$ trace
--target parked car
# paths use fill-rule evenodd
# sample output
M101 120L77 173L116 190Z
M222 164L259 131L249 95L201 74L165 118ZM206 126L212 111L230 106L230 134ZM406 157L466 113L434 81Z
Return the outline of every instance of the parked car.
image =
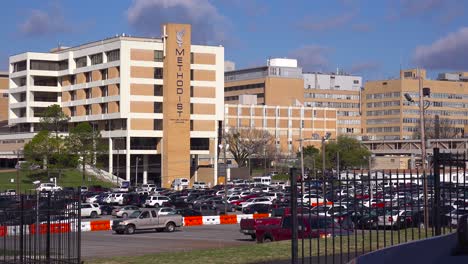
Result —
M136 230L147 230L151 229L156 230L164 230L168 232L174 232L176 228L182 226L183 222L183 219L181 215L173 214L175 215L158 215L155 209L143 209L140 211L136 211L125 220L114 220L112 226L112 230L118 234L134 234Z
M198 182L194 182L193 187L193 189L205 189L207 187L205 182L201 182L197 181Z
M178 214L184 217L197 216L202 216L202 213L199 211L189 208L184 208L180 209L176 209L176 214Z
M170 215L177 214L177 213L176 209L169 207L160 207L155 209L158 215Z
M261 225L264 229L267 225L268 227L275 226L279 226L281 223L281 217L268 217L270 218L250 219L241 219L240 224L240 232L251 237L254 240L256 237L256 229Z
M171 187L175 189L179 188L183 189L187 189L189 186L189 180L186 178L177 178L172 182Z
M154 188L156 188L156 185L154 184L143 184L141 187L142 191L147 191L147 192L153 189Z
M170 201L169 197L165 196L149 196L147 200L145 201L145 205L149 207L162 207L164 203L169 202L171 202Z
M243 202L240 204L242 209L250 205L255 204L266 204L271 205L272 203L269 198L257 197L258 198L253 198L246 200L248 201Z
M242 209L242 212L245 214L255 214L264 213L268 213L271 211L271 207L273 206L266 204L253 204L251 205L246 207Z
M127 205L129 206L125 206L118 208L116 208L112 213L113 216L119 217L126 218L130 215L134 213L135 211L139 211L140 209L139 207L131 205Z
M111 215L113 210L114 210L114 207L109 205L100 205L100 207L99 207L101 210L101 215Z
M81 216L84 217L97 218L100 214L101 216L101 210L99 204L93 203L82 203L81 206Z

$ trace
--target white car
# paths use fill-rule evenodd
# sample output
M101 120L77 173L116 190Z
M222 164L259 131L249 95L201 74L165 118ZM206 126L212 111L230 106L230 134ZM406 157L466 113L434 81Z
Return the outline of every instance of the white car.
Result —
M194 182L193 187L193 189L205 189L206 187L206 183L204 182L200 182L196 181L198 182Z
M177 214L176 210L172 208L168 207L164 207L156 209L157 215L173 215Z
M141 186L141 190L147 192L148 192L154 188L156 188L156 185L154 184L144 184L142 185Z
M258 197L254 198L251 198L244 202L243 202L240 204L242 208L248 207L249 206L253 204L266 204L271 205L272 203L269 198L263 197Z
M224 196L225 191L223 190L219 190L221 191L217 191L215 194L215 196Z
M241 197L237 195L232 195L234 196L229 196L227 199L228 202L231 203L238 201L242 198Z
M82 217L86 217L95 218L101 215L101 210L98 203L83 203L81 206L81 215Z
M411 211L401 210L387 210L383 216L378 216L378 226L397 226L398 224L398 218L403 215Z
M49 191L53 192L58 191L62 191L62 187L58 186L57 186L53 183L42 183L35 189L38 191L44 192Z
M267 198L271 200L269 201L273 201L277 200L280 195L278 194L280 193L273 192L271 193L267 193L262 196L262 197L266 197Z
M245 197L252 194L250 191L244 191L239 194L241 198Z
M186 178L177 178L172 182L171 187L175 189L185 189L189 187L189 180Z
M97 200L99 196L100 195L93 195L93 196L86 198L86 203L95 203Z
M123 193L116 193L112 198L112 203L116 204L123 205L124 195Z
M321 196L317 194L304 194L302 198L302 201L304 204L308 204L312 206L316 206L326 204L326 200ZM298 197L297 202L300 203L301 201L301 197Z
M162 207L165 202L169 202L170 200L168 197L164 196L150 196L145 202L145 206L150 207Z

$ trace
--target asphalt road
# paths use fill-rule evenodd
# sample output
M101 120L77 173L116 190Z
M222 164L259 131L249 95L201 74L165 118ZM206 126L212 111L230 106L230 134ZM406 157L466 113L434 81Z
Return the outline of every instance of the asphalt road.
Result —
M84 259L104 257L124 256L179 251L185 251L197 249L219 248L247 244L254 244L255 242L250 240L250 237L244 235L239 232L239 225L213 225L211 226L203 226L185 227L179 228L180 230L173 233L159 232L145 232L141 231L133 235L115 235L112 231L92 232L86 232L82 233L82 256Z

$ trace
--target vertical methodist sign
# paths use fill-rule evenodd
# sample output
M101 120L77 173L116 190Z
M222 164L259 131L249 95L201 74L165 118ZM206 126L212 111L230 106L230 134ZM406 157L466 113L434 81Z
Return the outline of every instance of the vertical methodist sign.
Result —
M191 78L190 74L191 54L191 26L187 24L165 24L162 31L166 35L163 37L165 53L163 75L163 136L162 159L162 173L161 181L162 187L169 187L175 178L190 178L190 84Z

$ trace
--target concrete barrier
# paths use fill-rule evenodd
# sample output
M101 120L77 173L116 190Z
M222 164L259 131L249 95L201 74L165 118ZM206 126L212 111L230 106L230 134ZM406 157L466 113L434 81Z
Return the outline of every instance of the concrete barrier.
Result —
M220 217L218 216L203 216L203 225L219 225L220 223Z

